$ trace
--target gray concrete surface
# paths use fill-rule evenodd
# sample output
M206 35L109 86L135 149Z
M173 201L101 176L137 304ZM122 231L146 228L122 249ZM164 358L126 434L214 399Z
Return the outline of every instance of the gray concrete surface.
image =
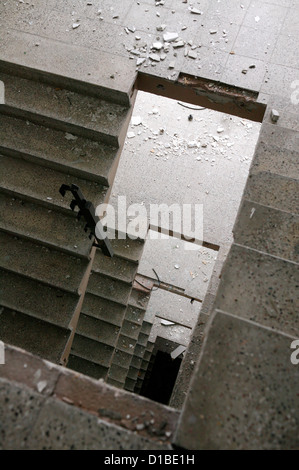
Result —
M248 174L261 124L252 122L236 117L139 91L137 97L123 152L111 192L110 202L113 206L117 215L120 211L119 196L126 196L127 207L136 203L146 209L150 226L154 222L151 212L151 204L178 204L181 209L184 204L192 204L192 225L190 229L195 230L195 204L202 206L203 240L219 246L233 242L232 230ZM138 273L156 280L155 270L161 281L180 288L189 298L203 300L207 290L217 255L216 251L149 230ZM159 336L172 339L186 345L190 342L192 331L197 321L201 305L197 301L193 307L197 312L187 329L178 324L174 309L168 307L172 303L178 304L185 299L173 294L171 303L168 292L162 291L157 296L153 294L147 311L154 324L152 340ZM154 319L154 311L158 312L166 304L170 313L160 313L161 317L172 321L176 324L168 327L161 324L160 318ZM127 216L127 225L135 218ZM165 220L159 224L166 230ZM188 234L182 226L180 233ZM170 228L173 229L173 221L170 217ZM192 120L187 119L192 114Z
M75 11L72 2L63 3L57 0L46 2L29 0L27 4L8 0L0 5L0 57L28 66L76 78L107 87L116 92L128 93L135 77L137 60L143 53L145 60L140 68L146 73L175 80L181 71L218 81L219 80L260 92L258 100L278 109L281 117L276 126L269 125L269 108L264 120L262 132L271 129L266 139L259 141L252 169L256 173L266 171L284 178L290 177L298 181L298 168L296 164L298 135L287 130L298 131L298 28L299 6L298 0L233 0L190 2L186 4L171 0L158 7L149 2L130 0L123 2L116 19L112 10L114 2L108 0L101 2L103 14L97 15L98 3L94 3L90 15L85 1L79 1ZM208 312L214 320L211 329L205 331L207 341L194 371L190 392L187 396L174 442L179 446L189 449L206 448L291 448L298 448L298 401L294 401L298 387L298 369L289 362L290 338L274 328L271 320L271 330L236 315L232 292L230 292L231 313L213 312L212 306ZM152 42L163 36L156 29L162 22L197 47L191 50L198 55L196 60L188 56L190 44L176 49L171 45L168 52L161 50L158 62L147 57ZM254 303L254 308L260 312L268 302L267 290L259 285L260 303ZM253 264L252 277L267 275L262 266ZM67 16L67 27L61 22L55 27L57 12ZM202 10L203 15L194 15L187 9L192 5ZM247 277L246 266L240 266L239 275L241 280ZM288 286L289 278L281 274L282 285ZM292 207L285 202L284 211L292 213ZM270 264L276 264L276 257L269 253ZM202 410L213 410L208 420ZM80 26L73 29L72 24L80 19ZM283 261L285 265L297 266L295 262ZM45 28L53 15L53 26ZM126 30L136 18L133 30ZM254 201L259 203L260 195L256 192ZM131 52L122 46L122 38ZM275 310L272 314L276 322L278 314ZM90 38L91 31L96 36L93 42ZM174 59L174 69L168 69ZM244 410L248 410L248 416L244 416ZM223 375L219 381L219 370ZM205 440L198 440L201 434ZM295 314L291 321L296 322Z

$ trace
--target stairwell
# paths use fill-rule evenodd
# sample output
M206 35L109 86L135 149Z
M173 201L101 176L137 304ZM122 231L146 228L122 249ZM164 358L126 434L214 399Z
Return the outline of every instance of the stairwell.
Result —
M84 222L76 220L76 213L70 209L68 199L60 196L59 189L62 184L76 184L94 205L107 201L129 122L135 96L133 88L124 93L24 68L0 62L0 79L5 85L5 104L0 105L0 271L0 318L0 339L56 363L79 369L92 376L102 377L106 375L116 346L120 348L121 330L137 264L133 255L126 256L126 248L119 239L114 242L115 257L111 259L104 256L99 249L92 248L92 241L84 231ZM83 302L88 279L87 293ZM114 377L111 368L110 379Z

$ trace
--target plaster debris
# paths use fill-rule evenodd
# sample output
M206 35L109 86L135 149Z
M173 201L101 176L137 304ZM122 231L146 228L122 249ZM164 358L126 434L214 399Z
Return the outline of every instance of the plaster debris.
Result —
M145 62L146 58L138 58L136 62L136 65L139 66L143 64Z
M141 124L142 122L142 120L140 116L133 116L132 119L132 125L137 126Z
M37 389L40 394L44 389L45 389L47 385L47 381L41 381L37 383Z
M256 210L257 209L253 208L252 207L250 215L250 220L252 218Z
M271 119L273 122L277 122L280 116L279 112L277 110L273 109L271 111Z
M135 133L133 132L128 132L127 134L127 138L130 139L135 137Z
M165 32L167 33L163 34L163 38L165 42L172 42L176 40L177 38L178 40L178 33L169 32Z
M185 47L184 46L185 44L183 40L179 40L179 41L173 43L173 48Z
M153 42L152 48L157 50L161 50L163 48L163 44L160 42L155 42L154 44Z
M69 140L77 140L78 138L78 137L72 134L68 133L66 133L65 136L66 139Z
M163 24L156 27L157 32L158 31L164 31L167 25L165 24Z
M170 353L172 359L174 360L175 359L186 350L186 347L181 345L179 346L171 352L171 355Z
M209 32L211 34L216 34L217 32L218 31L214 29L210 29Z
M160 62L160 56L157 54L153 53L149 55L149 57L152 61L156 62Z
M197 146L198 146L196 141L190 141L189 143L188 141L187 147L190 148L197 148Z
M197 59L198 57L197 52L196 52L192 50L188 52L188 57L192 58L193 59Z
M196 8L190 7L189 9L192 15L193 14L202 15L203 13L202 11Z
M72 27L73 29L77 29L80 25L80 23L76 22L78 23L73 23Z
M169 64L168 68L170 69L174 69L175 67L175 61L171 61Z
M161 319L160 323L165 326L168 326L175 325L175 323L167 320Z

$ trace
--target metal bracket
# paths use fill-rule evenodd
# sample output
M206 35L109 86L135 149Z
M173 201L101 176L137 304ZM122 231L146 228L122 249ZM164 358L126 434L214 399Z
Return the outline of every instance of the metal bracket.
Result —
M77 215L77 219L80 220L83 215L86 222L84 229L85 233L90 230L89 238L91 239L94 235L96 241L92 245L101 249L104 255L111 257L113 256L113 250L109 239L105 236L100 237L96 235L96 225L99 228L98 233L104 234L102 225L100 219L96 216L95 211L93 204L85 199L80 189L77 185L73 184L69 185L63 184L62 185L59 190L60 194L64 197L67 191L70 191L74 197L70 204L70 208L74 211L77 206L80 209Z

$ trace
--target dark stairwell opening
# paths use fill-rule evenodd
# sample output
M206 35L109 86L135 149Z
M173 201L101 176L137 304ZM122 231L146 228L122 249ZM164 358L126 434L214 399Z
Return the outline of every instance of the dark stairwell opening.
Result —
M158 350L153 359L153 365L150 371L146 375L142 389L140 394L150 399L163 404L168 405L170 400L182 359L178 357L176 359L172 359L170 354L164 351Z

